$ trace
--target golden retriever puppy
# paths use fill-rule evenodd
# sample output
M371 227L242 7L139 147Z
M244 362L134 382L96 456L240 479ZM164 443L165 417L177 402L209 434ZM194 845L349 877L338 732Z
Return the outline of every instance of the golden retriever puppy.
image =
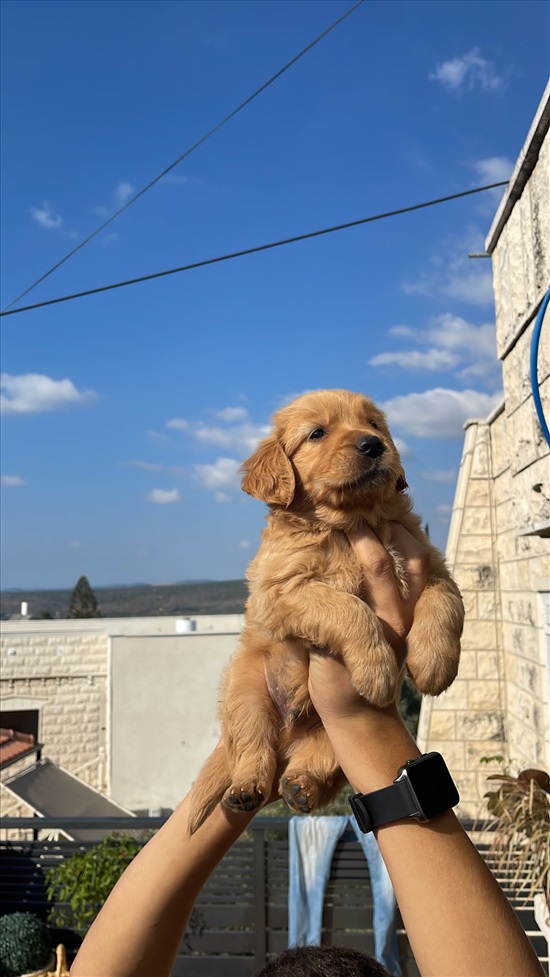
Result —
M457 673L464 612L460 594L447 569L442 554L430 544L412 507L402 466L383 413L367 397L343 390L321 390L301 396L274 415L272 432L242 466L244 491L268 504L269 514L259 549L247 572L250 590L242 639L225 675L220 710L223 743L207 761L198 775L189 826L194 831L220 800L232 810L258 810L270 795L276 774L280 775L279 792L293 812L308 813L331 800L344 782L330 744L307 693L309 649L321 648L343 660L356 690L375 706L384 706L395 700L400 684L400 667L376 617L363 599L363 573L345 533L368 526L387 544L389 522L397 522L426 545L429 555L429 580L416 606L407 644L406 668L419 691L436 696L451 684ZM407 587L399 557L389 549L399 586Z

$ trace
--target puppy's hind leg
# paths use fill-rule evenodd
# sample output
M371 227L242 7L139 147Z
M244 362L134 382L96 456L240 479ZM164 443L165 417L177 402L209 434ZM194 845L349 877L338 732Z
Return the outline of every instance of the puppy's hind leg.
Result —
M223 743L220 743L203 765L192 788L191 795L191 809L188 822L190 833L193 834L209 815L221 800L224 792L231 782L231 777L227 753Z
M335 797L346 781L337 761L324 727L320 726L297 739L293 746L287 768L280 781L279 791L288 807L296 814L305 814L324 806Z
M223 733L232 773L230 782L223 796L222 803L232 811L252 812L259 809L268 800L276 772L278 743L281 720L268 691L265 675L264 660L253 643L245 641L234 658L227 680L222 708Z

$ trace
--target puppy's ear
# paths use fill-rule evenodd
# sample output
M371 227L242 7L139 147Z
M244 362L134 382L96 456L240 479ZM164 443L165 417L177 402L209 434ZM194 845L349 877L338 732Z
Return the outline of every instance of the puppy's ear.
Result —
M403 492L409 488L408 484L406 480L404 471L401 468L401 474L399 474L396 484L396 492Z
M242 488L248 494L269 504L277 504L287 506L293 501L295 489L295 477L291 463L280 444L273 436L269 436L260 443L255 453L243 463L240 470L244 473Z

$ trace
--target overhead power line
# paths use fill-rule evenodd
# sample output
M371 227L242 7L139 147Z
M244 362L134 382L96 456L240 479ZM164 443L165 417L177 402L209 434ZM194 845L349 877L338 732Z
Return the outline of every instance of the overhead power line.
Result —
M270 86L366 1L359 0L264 83L159 174L127 201L107 219L47 271L36 280L5 307L6 311L48 277L109 225L150 189L240 112Z
M446 196L356 220L257 246L188 264L174 268L94 288L29 305L1 312L0 317L8 316L116 289L167 276L275 248L353 227L419 210L496 188L506 186L508 181L502 181L496 183Z

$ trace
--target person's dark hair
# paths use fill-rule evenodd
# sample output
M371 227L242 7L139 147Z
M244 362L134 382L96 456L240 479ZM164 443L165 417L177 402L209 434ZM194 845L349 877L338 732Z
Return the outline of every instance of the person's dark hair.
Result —
M334 946L305 946L303 947L293 947L286 950L257 973L254 977L389 977L388 972L380 963L358 951L346 947Z

